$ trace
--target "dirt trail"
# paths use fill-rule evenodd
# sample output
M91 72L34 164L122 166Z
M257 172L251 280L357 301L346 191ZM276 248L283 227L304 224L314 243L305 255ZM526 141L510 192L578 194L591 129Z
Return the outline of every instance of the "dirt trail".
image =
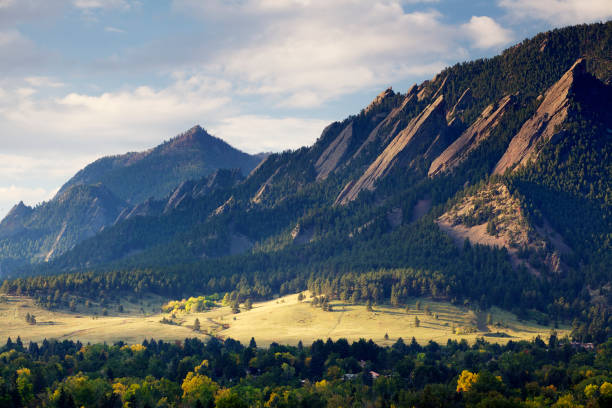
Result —
M344 310L342 311L341 311L335 324L329 331L326 337L331 337L331 333L340 325L342 318L345 312Z

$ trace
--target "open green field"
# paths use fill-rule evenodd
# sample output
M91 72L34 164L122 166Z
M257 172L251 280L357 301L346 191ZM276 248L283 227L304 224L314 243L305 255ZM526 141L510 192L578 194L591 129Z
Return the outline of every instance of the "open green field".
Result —
M130 343L138 343L145 339L181 340L187 337L207 338L209 334L222 338L230 337L247 343L253 336L259 345L267 345L273 342L284 344L297 344L301 339L305 345L317 339L344 338L350 341L362 338L371 339L380 344L389 345L401 337L408 342L414 336L421 344L433 340L443 344L449 339L473 341L484 336L488 341L504 343L510 340L529 340L539 335L546 339L552 328L538 325L533 322L520 321L510 313L494 308L490 311L493 325L486 325L486 313L479 313L447 303L420 299L420 311L416 307L416 298L407 308L376 305L369 312L365 305L355 305L332 301L333 311L328 312L312 306L309 298L299 303L297 294L255 304L252 309L233 315L229 307L220 307L205 312L177 314L151 313L159 309L162 299L152 299L148 301L148 312L133 304L124 304L125 313L116 313L111 316L101 316L63 311L50 311L37 307L30 298L8 297L6 302L0 304L0 345L10 336L13 340L19 335L24 342L55 338L77 340L84 342L114 342L120 340ZM36 315L37 325L29 325L25 318L27 313ZM568 327L560 327L557 331L561 337L569 333ZM193 325L196 318L200 321L200 331L193 331ZM160 322L164 317L175 324L165 324ZM420 322L419 327L415 327L415 316ZM467 334L457 334L465 331L475 331Z

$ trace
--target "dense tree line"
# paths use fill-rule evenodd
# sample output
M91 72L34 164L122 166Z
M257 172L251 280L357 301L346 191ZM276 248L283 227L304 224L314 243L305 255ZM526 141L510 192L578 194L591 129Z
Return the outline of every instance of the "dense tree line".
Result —
M363 339L351 344L344 340L317 340L309 346L282 346L274 343L266 348L258 348L254 338L247 347L232 339L220 340L212 337L206 344L197 339L185 339L182 343L146 340L141 344L87 345L70 341L46 341L24 345L20 339L10 340L0 350L0 404L4 407L46 406L53 407L208 407L334 407L349 406L412 407L541 407L553 405L567 407L605 407L612 403L612 343L601 344L595 351L559 338L552 332L546 343L540 337L531 342L509 342L503 346L479 340L473 343L450 341L444 346L431 341L426 345L396 339L392 347L382 347Z

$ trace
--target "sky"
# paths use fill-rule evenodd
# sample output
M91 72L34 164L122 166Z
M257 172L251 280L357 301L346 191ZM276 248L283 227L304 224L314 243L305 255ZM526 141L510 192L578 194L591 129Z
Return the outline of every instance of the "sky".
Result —
M327 124L359 112L380 92L390 86L399 93L458 62L495 55L509 46L542 31L573 24L606 21L612 18L612 1L604 0L149 0L0 0L0 219L20 200L31 206L49 199L68 178L92 161L102 156L149 149L197 124L241 150L251 153L292 149L313 143Z

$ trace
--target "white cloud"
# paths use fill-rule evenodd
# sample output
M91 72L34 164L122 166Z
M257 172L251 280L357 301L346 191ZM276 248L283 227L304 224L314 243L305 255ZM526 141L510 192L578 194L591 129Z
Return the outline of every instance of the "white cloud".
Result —
M286 149L293 149L312 144L320 135L322 131L331 121L316 119L286 118L275 118L267 116L247 115L240 115L223 119L209 128L211 133L217 135L235 146L249 153L255 153L267 151L278 151Z
M98 157L91 155L78 155L67 157L58 152L50 152L46 155L40 155L34 148L32 154L27 153L21 154L0 154L0 180L6 180L21 181L30 184L28 180L34 180L39 177L43 176L52 179L63 180L66 176L82 167L89 162Z
M43 153L37 147L35 141L30 140L31 149L23 154L12 154L0 153L0 180L5 182L0 184L0 220L12 206L22 200L29 205L34 205L40 202L50 199L64 182L87 164L99 157L94 154L87 155L79 154L65 154L65 152L55 152L50 150Z
M33 188L21 187L13 185L8 186L0 186L0 219L3 218L6 213L12 206L22 200L27 205L34 205L43 201L50 199L54 193L54 191L50 191L43 188Z
M73 5L77 8L86 10L97 9L120 9L129 10L131 7L131 2L124 0L74 0Z
M201 13L203 20L214 16L215 22L240 28L227 34L227 47L211 57L220 73L238 83L243 92L265 96L275 106L308 108L345 95L399 81L417 72L425 76L433 75L443 65L445 60L452 61L465 56L457 44L456 35L458 28L443 24L441 15L435 10L407 12L403 0L340 0L332 1L310 0L249 0L237 2L180 0L175 2L175 7L189 10L191 14Z
M147 148L201 121L205 122L231 100L226 94L231 86L228 82L198 75L177 74L173 83L166 88L156 89L147 86L96 95L69 93L57 98L39 97L35 89L28 87L3 88L0 94L0 142L5 150L23 151L29 148L63 150L82 152L118 153L114 149ZM37 146L29 146L31 139L36 140ZM21 135L14 139L8 135ZM225 112L233 112L228 106Z
M25 82L34 87L38 87L39 88L43 87L54 88L60 88L66 85L62 82L58 81L46 76L33 76L24 78Z
M503 8L507 9L510 15L517 19L537 19L546 21L557 26L561 23L565 25L601 21L606 21L612 17L612 1L608 0L500 0L499 5Z
M506 45L512 40L512 32L502 27L493 19L487 16L472 16L471 20L462 26L473 43L474 47L484 49Z
M126 33L126 31L122 29L116 27L108 26L104 28L105 31L113 33L117 33L122 34Z

